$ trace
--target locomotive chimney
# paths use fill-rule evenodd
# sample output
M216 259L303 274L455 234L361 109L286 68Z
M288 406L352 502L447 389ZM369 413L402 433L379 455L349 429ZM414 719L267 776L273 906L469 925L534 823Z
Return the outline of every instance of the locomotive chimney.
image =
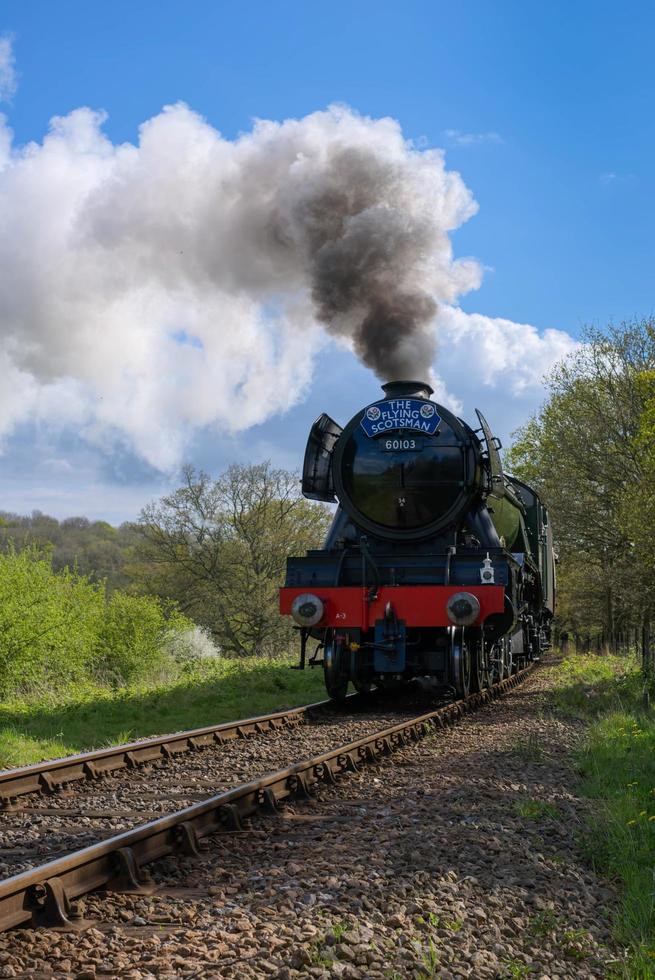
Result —
M429 384L419 381L390 381L381 386L387 398L408 398L413 397L429 399L433 393L433 389Z

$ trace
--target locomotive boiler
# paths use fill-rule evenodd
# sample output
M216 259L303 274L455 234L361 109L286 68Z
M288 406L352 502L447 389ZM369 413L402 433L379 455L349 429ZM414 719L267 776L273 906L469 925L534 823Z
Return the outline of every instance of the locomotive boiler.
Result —
M474 429L431 399L432 389L425 383L395 381L383 385L384 397L360 410L343 429L325 413L312 425L305 454L301 490L308 499L339 503L323 548L287 560L286 584L280 591L280 611L292 617L300 632L300 667L308 662L307 646L316 644L308 663L323 665L327 691L332 699L344 699L350 682L361 693L376 687L390 690L416 677L427 677L465 697L507 676L548 646L555 587L553 544L547 510L533 489L503 472L498 443L482 414L476 410L479 426Z

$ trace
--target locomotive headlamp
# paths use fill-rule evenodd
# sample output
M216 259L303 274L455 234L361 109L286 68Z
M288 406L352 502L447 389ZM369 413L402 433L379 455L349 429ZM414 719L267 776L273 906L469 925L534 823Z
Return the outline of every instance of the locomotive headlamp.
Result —
M312 594L306 593L298 596L294 599L291 608L291 616L298 625L306 628L314 626L323 618L324 612L324 604L320 598Z
M446 605L446 609L448 617L452 623L458 626L468 626L474 624L480 613L480 605L478 599L473 594L466 592L459 592L451 596L448 600Z

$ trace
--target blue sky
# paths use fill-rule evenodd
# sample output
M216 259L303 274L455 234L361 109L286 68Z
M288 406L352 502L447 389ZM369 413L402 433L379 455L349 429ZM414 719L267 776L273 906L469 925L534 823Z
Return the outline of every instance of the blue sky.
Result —
M43 140L50 118L84 106L106 110L104 131L113 143L137 142L139 124L157 115L164 105L183 100L229 140L250 129L254 117L278 120L303 116L339 101L371 117L392 116L418 145L445 148L447 168L457 170L479 204L479 212L452 234L456 256L474 256L486 270L481 286L458 301L463 312L561 330L576 338L585 323L600 324L653 313L655 134L653 119L655 6L643 3L443 3L437 2L227 3L112 0L112 4L0 0L0 33L11 37L18 84L4 108L16 147ZM142 504L174 479L128 448L79 436L73 413L58 431L25 417L6 435L0 465L0 508L26 511L36 507L61 515L84 512L116 521L133 516ZM307 425L323 407L343 421L363 402L377 397L377 381L346 352L328 347L302 401L282 416L277 414L235 437L201 426L188 434L182 455L215 472L234 459L251 459L267 455L288 467L300 464ZM504 437L540 400L536 387L506 405L501 384L480 385L477 401ZM443 378L470 418L476 393L475 378Z

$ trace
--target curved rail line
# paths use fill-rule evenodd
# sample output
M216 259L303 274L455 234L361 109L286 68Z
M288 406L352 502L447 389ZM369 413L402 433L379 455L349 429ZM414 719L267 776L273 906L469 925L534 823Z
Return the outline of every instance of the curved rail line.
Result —
M412 742L416 742L435 730L457 722L467 713L491 701L519 684L531 670L530 666L487 690L371 734L361 739L239 786L201 802L0 882L0 931L27 924L33 927L48 926L70 929L83 928L86 924L73 904L74 899L97 889L150 895L155 889L144 866L175 853L200 855L202 839L215 834L242 829L242 819L262 809L275 812L278 802L291 798L308 798L312 787L320 783L334 783L341 773L357 771L361 764L375 762Z
M272 733L306 722L313 713L333 710L334 702L326 700L286 710L177 733L164 735L51 760L24 767L0 771L0 809L16 809L21 796L36 793L57 793L71 784L83 780L94 780L123 769L132 769L214 745L222 745L234 740Z

